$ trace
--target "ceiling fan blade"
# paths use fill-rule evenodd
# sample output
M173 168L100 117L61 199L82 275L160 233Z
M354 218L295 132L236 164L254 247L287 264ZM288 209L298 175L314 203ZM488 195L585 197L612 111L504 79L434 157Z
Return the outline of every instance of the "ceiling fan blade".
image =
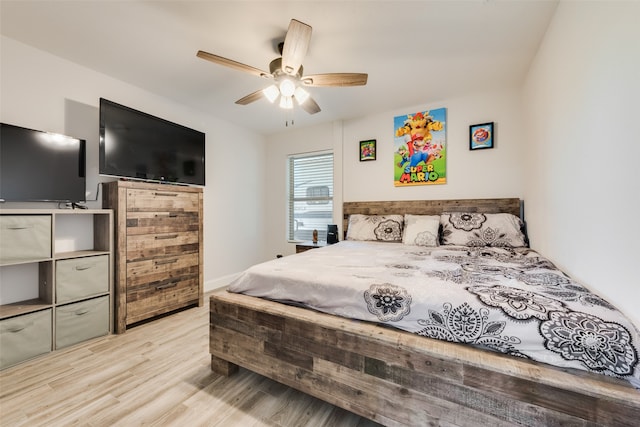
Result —
M305 76L302 78L302 82L305 86L318 87L333 87L356 86L366 85L368 77L368 74L364 73L328 73L326 74L321 74Z
M256 101L260 99L265 96L264 95L263 90L261 89L246 96L236 101L235 103L241 105L246 105Z
M273 76L268 72L258 69L254 67L237 62L223 57L200 50L197 53L197 57L222 65L241 71L250 73L259 77L273 78Z
M302 104L299 104L301 108L310 114L314 114L320 112L321 110L318 104L309 96Z
M286 74L295 75L298 71L307 52L310 41L312 31L312 27L299 21L292 19L290 22L284 43L282 54L282 69Z

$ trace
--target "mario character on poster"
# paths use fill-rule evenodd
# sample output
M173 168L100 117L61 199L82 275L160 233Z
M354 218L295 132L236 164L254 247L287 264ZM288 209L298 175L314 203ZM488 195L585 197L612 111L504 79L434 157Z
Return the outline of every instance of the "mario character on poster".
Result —
M446 184L446 108L442 108L434 110L417 112L412 114L394 117L394 186L403 186L439 184Z

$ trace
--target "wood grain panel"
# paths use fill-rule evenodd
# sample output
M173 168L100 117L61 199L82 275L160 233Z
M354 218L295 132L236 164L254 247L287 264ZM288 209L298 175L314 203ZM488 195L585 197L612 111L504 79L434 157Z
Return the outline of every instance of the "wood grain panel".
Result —
M513 423L474 409L473 405L481 402L474 402L470 405L459 405L448 400L439 398L436 393L421 392L379 377L363 375L362 372L346 369L324 360L318 360L315 369L318 373L333 378L340 378L340 382L346 383L359 390L369 390L374 397L369 406L383 408L380 412L384 414L386 418L391 418L394 425L411 426L433 425L480 426L513 426ZM507 399L497 402L497 406L501 408L508 408L510 403Z
M198 274L199 267L198 260L198 254L194 253L180 256L157 258L128 263L127 268L128 285L129 289L134 288L142 284L150 283L154 283L169 279L174 279L186 276L193 276Z
M114 252L115 256L114 265L114 333L124 333L126 329L126 240L126 220L127 216L126 207L126 188L117 182L103 184L103 207L113 209L114 219Z
M199 236L197 232L186 232L182 233L167 233L148 235L136 235L128 236L126 253L128 262L133 262L148 259L154 259L158 257L176 256L181 254L190 253L198 253L199 245Z
M193 280L197 281L198 268L197 264L192 266L176 269L175 269L165 273L155 273L133 277L128 284L128 294L131 295L143 289L151 287L165 286L166 287L171 284L189 280Z
M232 372L234 365L242 366L385 425L504 425L632 425L640 415L640 394L624 381L586 372L559 369L552 366L428 338L365 322L355 321L245 295L220 291L213 294L210 305L210 352L212 356L212 368L219 372Z
M199 217L197 213L193 212L147 212L131 211L127 213L127 235L133 235L156 234L166 233L185 232L190 231L199 232Z
M202 189L197 187L157 184L132 181L115 181L104 184L103 205L114 209L116 228L115 296L116 300L116 333L125 332L127 325L142 320L144 316L152 317L193 303L192 291L165 292L143 299L139 294L139 285L148 290L174 282L189 283L189 288L196 286L196 302L200 307L203 303L203 226L202 222L203 206ZM188 262L182 258L171 268L158 268L144 261L167 263L184 255L193 255ZM146 301L151 305L143 309L141 301ZM129 308L135 312L128 313Z
M520 217L520 200L517 198L501 198L499 199L468 199L446 200L419 200L348 202L343 203L343 214L348 215L355 213L383 215L384 214L404 214L427 215L438 215L444 212L459 212L510 213Z
M200 268L199 273L199 296L198 305L199 307L203 306L204 302L204 234L203 229L204 207L204 203L202 191L198 192L198 221L199 227L198 231L199 239L199 248L198 252L199 256L199 264Z
M145 286L127 291L127 312L126 323L129 325L156 315L165 313L198 303L198 280L196 275L182 278L178 280L168 280L156 283L150 283Z
M199 208L198 194L191 193L183 191L183 188L168 187L160 189L129 189L127 192L127 211L167 212L198 212Z

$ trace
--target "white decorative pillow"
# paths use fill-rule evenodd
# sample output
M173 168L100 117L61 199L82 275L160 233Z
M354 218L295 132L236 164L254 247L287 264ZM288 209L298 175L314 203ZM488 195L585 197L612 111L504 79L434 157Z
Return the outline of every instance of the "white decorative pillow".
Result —
M454 213L443 213L439 219L442 226L442 245L450 245L506 247L527 247L525 236L522 231L523 223L519 218L511 214L503 213L496 214L465 212L458 212Z
M416 215L404 214L404 222L403 243L406 244L431 247L436 247L439 243L439 237L438 233L440 224L440 216L434 215Z
M373 215L353 214L349 216L349 221L346 240L371 241L402 241L403 220L403 216L399 215Z

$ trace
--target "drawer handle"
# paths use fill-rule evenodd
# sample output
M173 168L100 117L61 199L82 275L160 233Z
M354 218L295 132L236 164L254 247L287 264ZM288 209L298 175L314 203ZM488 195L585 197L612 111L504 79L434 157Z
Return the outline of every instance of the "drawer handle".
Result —
M170 288L175 287L177 286L177 282L173 282L175 283L172 283L156 286L156 290L161 290Z
M178 237L178 234L171 234L173 235L155 236L155 240L173 239Z
M155 261L155 264L156 266L161 265L172 264L177 262L177 259L170 259L168 260L163 260Z
M14 325L10 327L9 327L7 331L11 333L15 333L19 332L32 325L33 323L32 321L31 323L18 325Z
M154 216L155 218L164 217L175 218L179 216L177 213L169 213L165 214L155 214Z
M22 230L26 229L33 228L32 226L8 226L7 229L10 230Z
M85 314L89 312L89 309L78 309L74 314L78 316L84 315Z
M79 265L75 267L76 272L77 271L82 271L90 269L93 266L89 265L79 266L81 265Z
M154 195L159 196L166 196L173 197L179 195L176 193L171 193L159 192L155 192Z

